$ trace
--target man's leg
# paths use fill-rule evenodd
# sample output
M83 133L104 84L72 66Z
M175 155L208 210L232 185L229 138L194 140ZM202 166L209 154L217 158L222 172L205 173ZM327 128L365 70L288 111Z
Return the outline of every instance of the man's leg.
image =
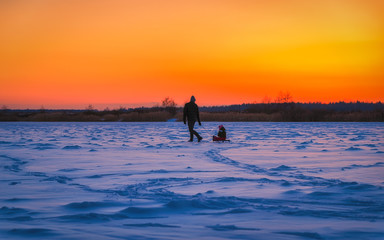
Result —
M195 131L193 130L195 122L188 122L188 126L190 134L190 140L188 140L192 142L193 140L193 136Z
M190 140L188 141L193 141L193 135L197 135L196 136L199 142L202 140L202 137L193 129L195 124L195 122L188 122L188 125L190 133Z
M197 137L199 142L203 139L202 138L194 129L193 132L196 136Z
M202 141L202 137L193 129L195 124L195 122L192 122L190 126L189 124L189 129L191 136L191 141L193 141L193 135L195 135L200 143L201 139Z

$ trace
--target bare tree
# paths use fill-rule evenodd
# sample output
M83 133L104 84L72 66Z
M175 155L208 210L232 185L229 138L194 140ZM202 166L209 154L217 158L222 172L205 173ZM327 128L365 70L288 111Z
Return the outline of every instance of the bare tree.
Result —
M86 108L85 110L88 111L94 111L95 110L92 104L89 104Z
M171 107L176 107L177 105L174 100L169 97L167 97L163 100L162 101L162 107L166 107L164 108Z
M288 91L284 92L280 91L276 99L275 100L276 103L289 103L293 101L293 97L292 96Z
M85 114L90 115L94 113L96 111L92 104L89 104L86 108L84 112Z
M162 107L167 111L173 115L177 114L176 113L176 109L177 105L173 99L169 97L167 97L163 100L162 101Z

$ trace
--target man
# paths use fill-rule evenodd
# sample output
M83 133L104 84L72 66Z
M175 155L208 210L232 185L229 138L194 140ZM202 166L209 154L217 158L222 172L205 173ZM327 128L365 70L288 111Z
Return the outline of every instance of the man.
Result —
M196 119L201 127L201 122L200 120L198 107L195 102L196 100L194 96L191 96L190 102L185 104L183 114L183 118L184 124L186 124L188 120L188 126L190 134L190 138L189 142L192 142L193 140L193 136L196 135L199 143L202 139L202 137L193 129L196 121Z

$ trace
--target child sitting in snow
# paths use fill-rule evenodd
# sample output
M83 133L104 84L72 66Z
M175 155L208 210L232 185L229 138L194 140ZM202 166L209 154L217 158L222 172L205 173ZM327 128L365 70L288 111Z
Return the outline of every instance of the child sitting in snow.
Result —
M213 141L225 141L226 139L226 130L222 124L221 126L220 124L219 129L217 136L213 136Z

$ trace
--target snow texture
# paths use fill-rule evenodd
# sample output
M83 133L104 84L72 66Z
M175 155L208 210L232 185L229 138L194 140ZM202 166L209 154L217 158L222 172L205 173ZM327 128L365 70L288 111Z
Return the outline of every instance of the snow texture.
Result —
M178 122L153 123L0 123L0 239L23 239L27 238L50 239L384 239L384 123L224 123L231 142L219 143L210 142L213 131L221 123L203 123L204 128L196 127L205 139L201 142L187 142L189 136L185 126Z

